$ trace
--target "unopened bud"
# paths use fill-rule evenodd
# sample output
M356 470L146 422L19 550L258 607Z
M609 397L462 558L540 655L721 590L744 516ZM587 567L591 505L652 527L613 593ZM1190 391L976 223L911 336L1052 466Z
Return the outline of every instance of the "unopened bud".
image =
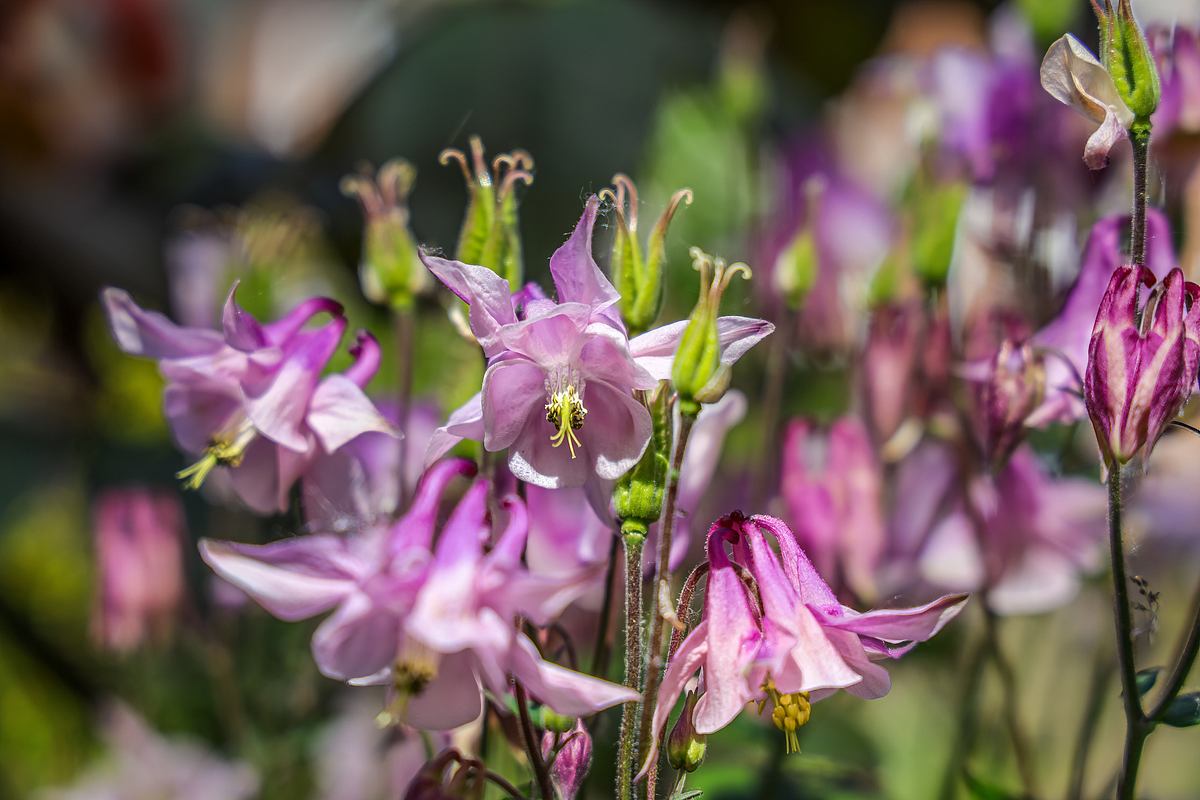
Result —
M654 522L658 520L661 513L669 465L668 461L670 446L671 422L668 385L664 381L650 398L649 406L653 427L651 440L638 463L620 478L614 488L614 509L617 518L622 521L624 527L643 532Z
M1108 72L1121 98L1139 121L1146 123L1157 107L1161 94L1161 88L1157 68L1144 33L1133 14L1130 0L1118 0L1115 10L1109 0L1104 0L1103 7L1096 1L1092 2L1100 25L1100 51L1101 63Z
M356 197L362 205L365 217L362 259L360 263L360 280L364 294L369 300L396 308L410 308L415 298L429 283L427 272L419 260L417 248L410 231L407 199L415 180L415 171L407 162L397 159L383 165L373 179L366 169L343 179L341 186L344 194Z
M734 276L740 273L748 279L752 272L746 264L739 262L729 265L693 246L691 253L694 268L700 272L700 288L699 297L682 335L673 363L672 380L680 401L680 412L693 417L698 414L700 404L716 402L723 396L730 383L730 366L722 362L722 353L717 326L717 318L722 297Z
M989 461L997 466L1003 464L1020 443L1024 434L1025 422L1041 403L1045 393L1045 372L1044 359L1027 344L1018 347L1010 340L1005 340L991 363L989 372L980 390L980 402L983 427L983 444Z
M544 736L542 743L543 757L548 760L553 759L550 768L550 777L559 800L573 800L579 792L590 768L593 750L591 737L581 721L576 721L573 728L563 741L556 755L553 751L556 737L548 731Z
M678 771L693 772L701 766L706 754L706 736L696 732L693 719L695 706L697 699L697 692L693 690L688 692L683 709L668 737L666 745L667 759L672 768Z

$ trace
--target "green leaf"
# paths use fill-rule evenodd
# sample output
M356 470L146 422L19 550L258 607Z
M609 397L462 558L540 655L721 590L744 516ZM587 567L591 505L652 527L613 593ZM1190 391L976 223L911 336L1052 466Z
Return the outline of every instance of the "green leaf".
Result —
M1163 668L1161 667L1151 667L1138 672L1136 676L1136 685L1139 696L1144 696L1156 683L1157 679Z
M964 781L971 797L977 800L1016 800L1019 796L988 782L982 781L971 774L968 770L964 769Z
M1192 692L1175 698L1161 715L1160 721L1174 727L1188 727L1200 724L1200 692Z

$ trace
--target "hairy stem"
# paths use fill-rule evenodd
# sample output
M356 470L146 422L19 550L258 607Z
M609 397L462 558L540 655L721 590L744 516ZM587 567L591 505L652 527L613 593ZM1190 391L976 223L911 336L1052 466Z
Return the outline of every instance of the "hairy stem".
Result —
M658 590L653 593L650 606L651 610L648 620L649 630L646 672L643 688L643 703L639 739L642 749L648 748L651 733L652 719L663 665L664 619L657 599L665 592L669 592L670 582L670 557L679 483L679 476L687 444L695 417L686 413L681 413L673 456L667 482L663 511L659 524L658 558L655 579Z
M634 689L638 689L641 667L641 620L642 554L644 542L644 532L622 531L625 555L625 654L624 685ZM638 752L635 726L638 702L632 701L623 705L618 747L616 784L618 800L633 800L633 777L636 766Z
M1108 480L1109 494L1109 543L1114 596L1114 616L1118 665L1126 723L1126 733L1123 763L1117 785L1117 797L1121 800L1132 800L1144 741L1149 732L1137 689L1131 611L1129 601L1122 532L1122 470L1118 465L1111 469Z
M554 800L555 796L552 785L546 765L542 758L537 738L528 709L528 697L522 684L514 678L514 690L523 741L543 800Z
M1146 225L1148 157L1151 134L1149 123L1134 123L1130 131L1133 154L1134 190L1131 232L1131 257L1135 265L1143 267L1146 263Z

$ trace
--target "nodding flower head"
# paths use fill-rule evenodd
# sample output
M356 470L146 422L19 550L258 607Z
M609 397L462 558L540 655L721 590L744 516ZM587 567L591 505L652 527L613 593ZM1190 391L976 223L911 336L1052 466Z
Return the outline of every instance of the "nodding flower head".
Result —
M750 267L741 261L729 265L722 259L711 256L694 246L690 252L694 267L700 274L700 286L699 297L681 337L673 365L672 379L680 399L681 412L694 416L698 413L700 404L716 402L723 396L730 383L730 365L724 362L717 322L717 318L722 297L735 276L741 275L748 280L752 274Z
M360 268L360 281L365 295L374 302L405 308L411 306L415 297L428 285L428 276L419 259L417 249L409 229L408 197L415 182L416 170L403 159L394 159L387 162L372 176L369 165L363 165L357 174L345 176L340 184L343 194L357 198L365 215L363 250Z
M643 252L637 238L638 210L638 195L636 187L630 178L623 174L616 174L612 180L615 188L602 190L599 197L612 203L615 221L613 242L610 261L610 273L620 295L620 310L631 335L637 335L649 329L657 318L663 299L663 270L665 263L665 240L670 223L681 204L691 205L693 192L684 187L673 194L650 234Z
M469 141L470 155L453 148L444 150L438 157L443 166L455 162L461 167L469 192L468 203L455 255L458 261L487 267L508 280L511 287L521 285L523 269L518 224L515 188L518 183L532 184L534 163L531 155L522 149L496 155L489 166L485 159L483 144L479 136L472 136Z

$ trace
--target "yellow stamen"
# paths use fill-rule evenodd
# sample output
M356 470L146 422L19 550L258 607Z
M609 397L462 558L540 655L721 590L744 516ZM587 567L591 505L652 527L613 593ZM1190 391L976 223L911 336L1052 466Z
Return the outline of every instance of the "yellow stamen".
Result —
M581 442L574 432L582 427L587 410L573 385L569 385L564 389L554 392L545 406L546 420L558 430L551 437L552 446L558 447L566 441L573 459L576 455L576 447L581 447Z
M773 704L772 721L776 728L785 733L785 750L787 754L799 753L799 744L798 729L808 722L811 715L811 705L808 692L803 692L784 694L780 693L769 676L763 683L762 688L767 696L759 702L759 714L768 700Z
M195 463L176 473L176 478L182 481L184 489L199 490L211 472L218 466L236 467L241 465L247 446L255 439L256 432L248 421L241 424L231 436L219 436L214 438L200 459Z
M423 647L411 643L406 648L406 652L398 658L393 666L393 687L396 693L387 708L376 717L377 725L384 727L402 722L406 716L407 706L411 698L420 694L437 676L437 660L435 654Z

